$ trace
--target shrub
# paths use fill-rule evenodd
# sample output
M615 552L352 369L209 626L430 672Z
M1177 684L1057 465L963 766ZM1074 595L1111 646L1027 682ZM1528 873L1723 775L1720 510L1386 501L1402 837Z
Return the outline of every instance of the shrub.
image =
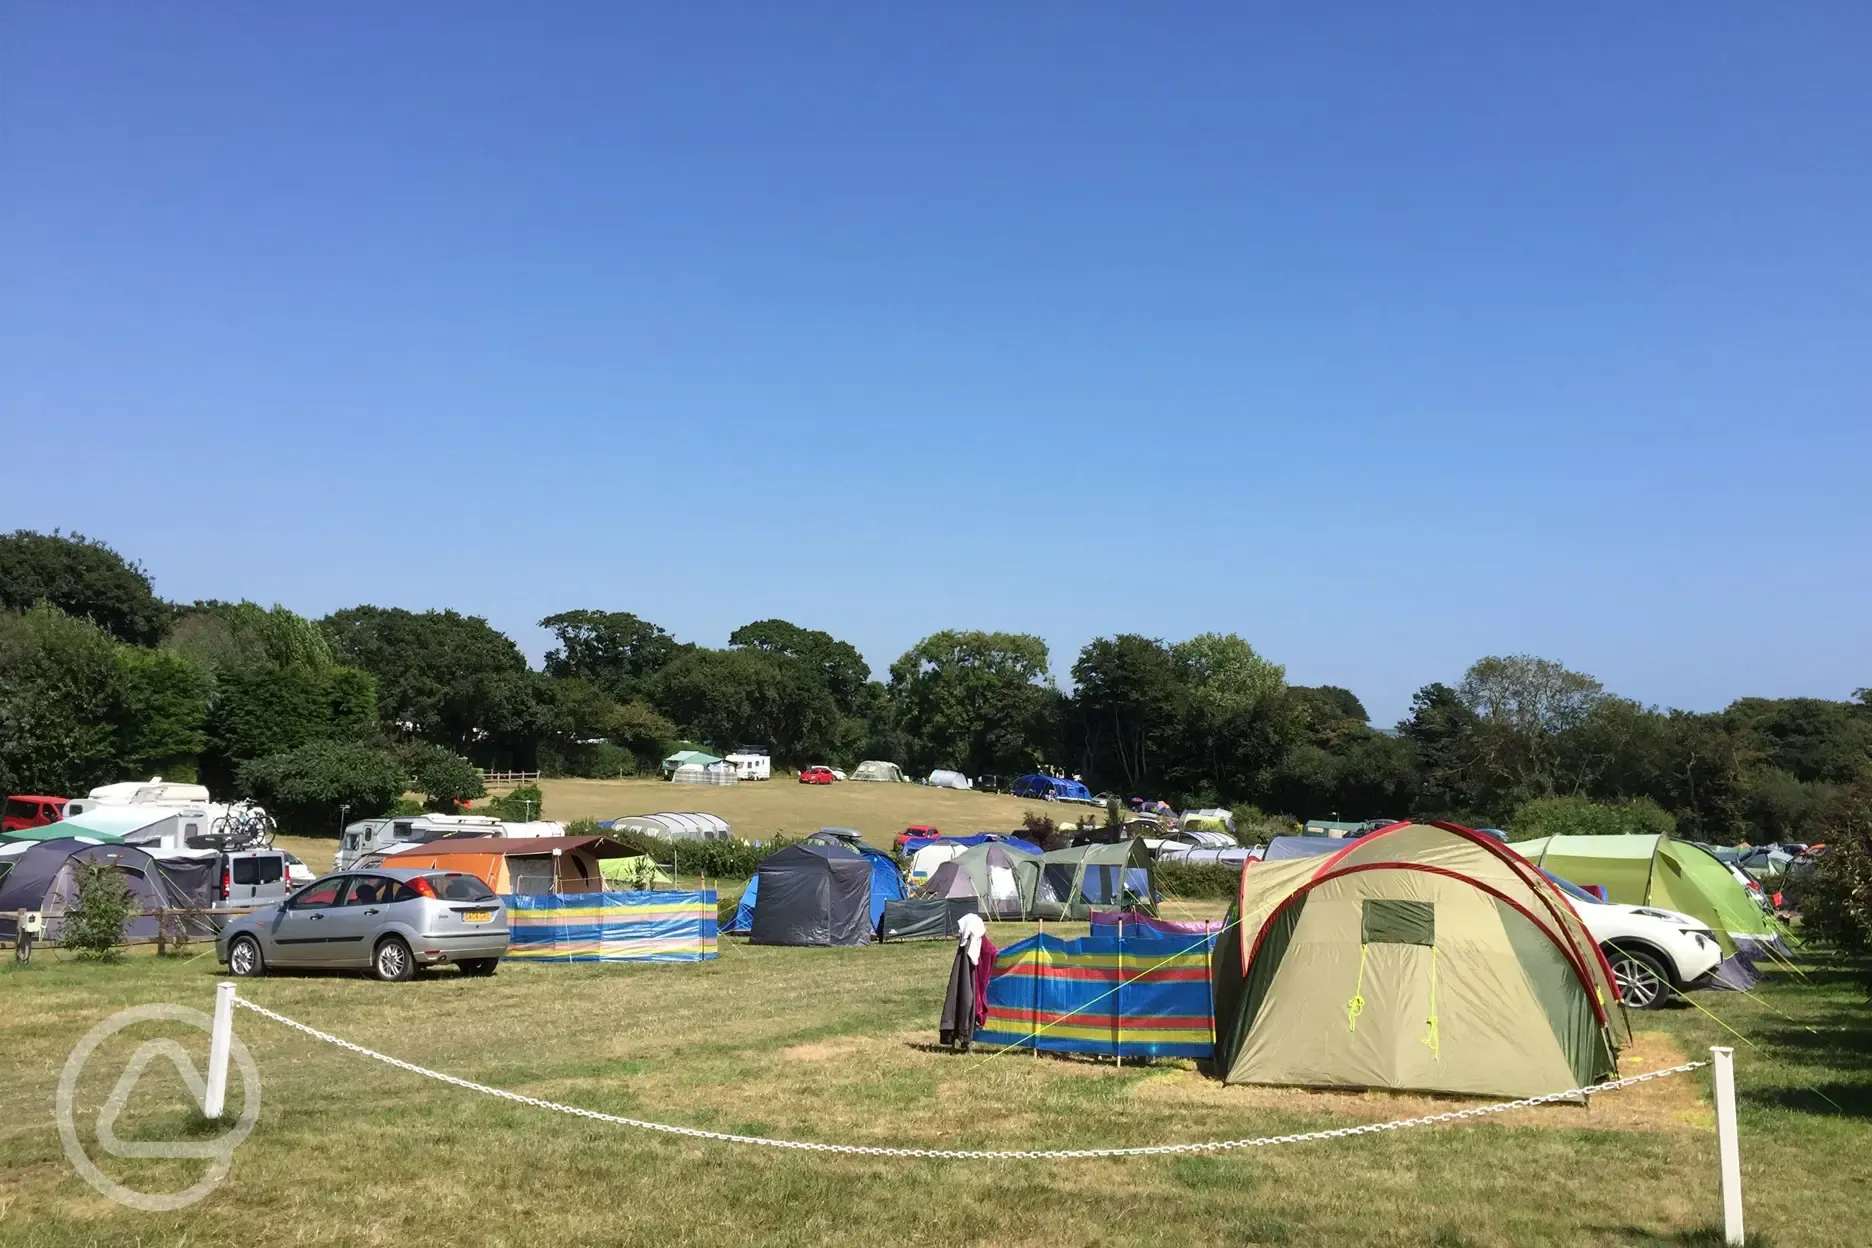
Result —
M1550 797L1531 800L1517 810L1511 822L1512 840L1524 840L1553 835L1671 834L1675 831L1676 821L1672 815L1649 798L1641 798L1615 803L1602 803L1575 797Z
M573 822L567 826L567 835L605 835L625 845L635 853L648 855L665 868L680 876L693 876L699 873L712 878L747 879L755 875L761 861L793 841L779 836L764 846L736 839L700 842L674 842L624 829L605 829L588 819Z
M1296 820L1289 816L1267 814L1254 804L1242 804L1233 808L1231 812L1235 822L1237 839L1244 845L1265 844L1275 836L1292 835L1300 830Z
M543 793L537 785L528 785L519 787L484 804L480 812L505 821L523 822L544 818ZM605 829L598 829L595 834L604 834Z
M1826 848L1819 855L1810 877L1797 884L1791 879L1783 891L1797 895L1802 934L1853 953L1872 949L1872 794L1859 793L1843 803L1824 828Z
M115 867L105 863L87 862L76 865L77 896L65 916L60 938L61 946L75 950L82 957L94 960L109 960L115 957L117 948L124 943L127 926L138 908L133 895Z
M1070 838L1060 831L1055 821L1049 816L1036 812L1030 811L1024 814L1022 825L1016 834L1046 852L1070 847Z
M486 791L481 775L470 761L441 747L425 743L417 743L400 750L401 761L409 769L412 779L411 788L423 795L426 809L440 813L455 813L462 804L483 796Z
M1237 896L1241 875L1240 868L1217 864L1164 861L1156 864L1154 869L1155 881L1160 891L1167 896L1190 899L1203 898L1232 899Z

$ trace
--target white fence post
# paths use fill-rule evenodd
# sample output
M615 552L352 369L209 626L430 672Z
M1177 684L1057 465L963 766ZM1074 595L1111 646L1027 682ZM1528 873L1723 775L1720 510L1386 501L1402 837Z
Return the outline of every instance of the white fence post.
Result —
M207 1078L202 1109L205 1118L213 1120L221 1117L225 1104L225 1092L231 1044L235 986L233 982L218 983L214 1010Z
M1724 1242L1729 1245L1744 1244L1744 1234L1738 1137L1733 1065L1733 1047L1713 1046L1711 1050L1723 1208Z

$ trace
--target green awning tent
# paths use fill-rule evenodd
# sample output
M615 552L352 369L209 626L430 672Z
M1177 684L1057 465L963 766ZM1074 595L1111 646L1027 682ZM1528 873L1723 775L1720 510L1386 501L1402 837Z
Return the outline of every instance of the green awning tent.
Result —
M1729 954L1735 953L1737 943L1777 942L1783 934L1777 923L1756 904L1750 892L1710 852L1694 844L1659 835L1563 835L1510 843L1509 847L1544 870L1582 887L1601 887L1610 902L1653 906L1685 913L1706 923Z
M1016 859L1015 868L1021 891L1024 919L1085 920L1094 910L1116 910L1128 907L1154 915L1157 901L1151 853L1143 841L1137 839L1108 844L1087 845Z
M1563 896L1523 859L1470 829L1407 822L1344 844L1332 855L1259 864L1243 872L1238 902L1212 953L1217 1068L1227 1083L1387 1089L1515 1098L1563 1093L1617 1076L1617 1054L1631 1039L1614 983L1591 937Z
M666 776L674 773L679 767L690 764L705 768L723 761L722 759L704 751L688 750L675 753L665 758L662 763L662 771Z
M78 837L97 843L120 843L127 834L176 813L169 809L117 807L99 807L92 811L50 824L0 834L0 842L39 842L71 837Z
M939 865L914 895L918 899L966 899L975 903L976 911L986 919L1009 921L1021 919L1026 909L1017 863L1024 855L1010 852L998 844L988 843L968 848L951 860Z
M601 875L608 890L618 891L641 888L670 887L675 881L665 872L647 854L623 857L600 859L599 864Z

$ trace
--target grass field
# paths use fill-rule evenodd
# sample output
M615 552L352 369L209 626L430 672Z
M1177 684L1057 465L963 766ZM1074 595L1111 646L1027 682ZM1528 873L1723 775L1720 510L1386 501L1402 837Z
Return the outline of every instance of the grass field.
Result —
M679 786L658 780L543 780L544 818L566 821L585 818L602 819L661 811L709 811L729 821L737 837L765 842L780 834L798 838L828 826L858 829L874 844L888 848L893 837L911 824L929 824L948 832L1010 831L1020 826L1025 813L1037 812L1066 823L1082 816L1102 820L1099 808L913 785L846 782L812 787L789 778L727 786ZM280 842L318 871L329 870L336 847L334 838L280 838Z
M1144 1244L1625 1245L1692 1243L1718 1217L1712 1121L1703 1071L1610 1094L1593 1103L1411 1131L1216 1156L1042 1163L941 1163L804 1155L671 1139L509 1105L385 1067L242 1012L235 1019L265 1081L259 1123L218 1192L183 1212L146 1215L112 1204L78 1179L63 1157L50 1110L61 1066L83 1032L125 1005L162 1001L209 1008L218 973L210 953L87 965L45 951L29 967L0 969L0 1240L8 1244L755 1244L1140 1245ZM956 1056L935 1049L935 1021L951 949L932 943L839 950L770 949L727 942L717 963L662 966L504 966L492 981L441 973L401 986L336 975L267 978L242 987L252 1000L360 1043L479 1081L605 1111L744 1133L857 1143L1009 1148L1139 1144L1285 1133L1441 1111L1456 1103L1423 1097L1224 1088L1186 1063L1138 1067L1017 1054ZM1805 982L1777 975L1756 998L1702 998L1754 1041L1737 1059L1749 1223L1777 1245L1865 1244L1872 1210L1872 1015L1857 968L1818 962ZM1626 1074L1672 1063L1726 1037L1705 1014L1683 1008L1643 1015ZM157 1061L118 1123L124 1139L187 1134L180 1080ZM138 1040L157 1033L135 1028L102 1047L79 1084L79 1133L95 1147L94 1116ZM101 1159L106 1172L152 1190L179 1190L200 1175L203 1163ZM184 1043L203 1065L205 1036Z

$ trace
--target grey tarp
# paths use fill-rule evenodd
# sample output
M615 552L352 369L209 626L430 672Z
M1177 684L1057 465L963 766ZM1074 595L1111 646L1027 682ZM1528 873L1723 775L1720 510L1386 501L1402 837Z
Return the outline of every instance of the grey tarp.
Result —
M116 868L138 907L125 933L128 940L151 940L157 935L158 911L168 909L201 909L211 905L212 858L156 859L144 850L121 844L95 844L70 837L40 842L15 858L13 867L0 880L0 938L14 938L18 910L41 911L47 919L45 938L56 944L62 930L63 916L77 897L76 867L87 862L107 863ZM197 922L190 934L206 934L209 929Z
M900 940L926 938L953 938L957 936L959 919L964 915L979 912L977 903L972 895L963 897L893 900L885 904L880 929L880 940Z
M871 863L864 857L839 845L806 843L784 848L761 862L757 877L759 899L752 918L751 941L757 944L805 946L859 945L871 942Z

